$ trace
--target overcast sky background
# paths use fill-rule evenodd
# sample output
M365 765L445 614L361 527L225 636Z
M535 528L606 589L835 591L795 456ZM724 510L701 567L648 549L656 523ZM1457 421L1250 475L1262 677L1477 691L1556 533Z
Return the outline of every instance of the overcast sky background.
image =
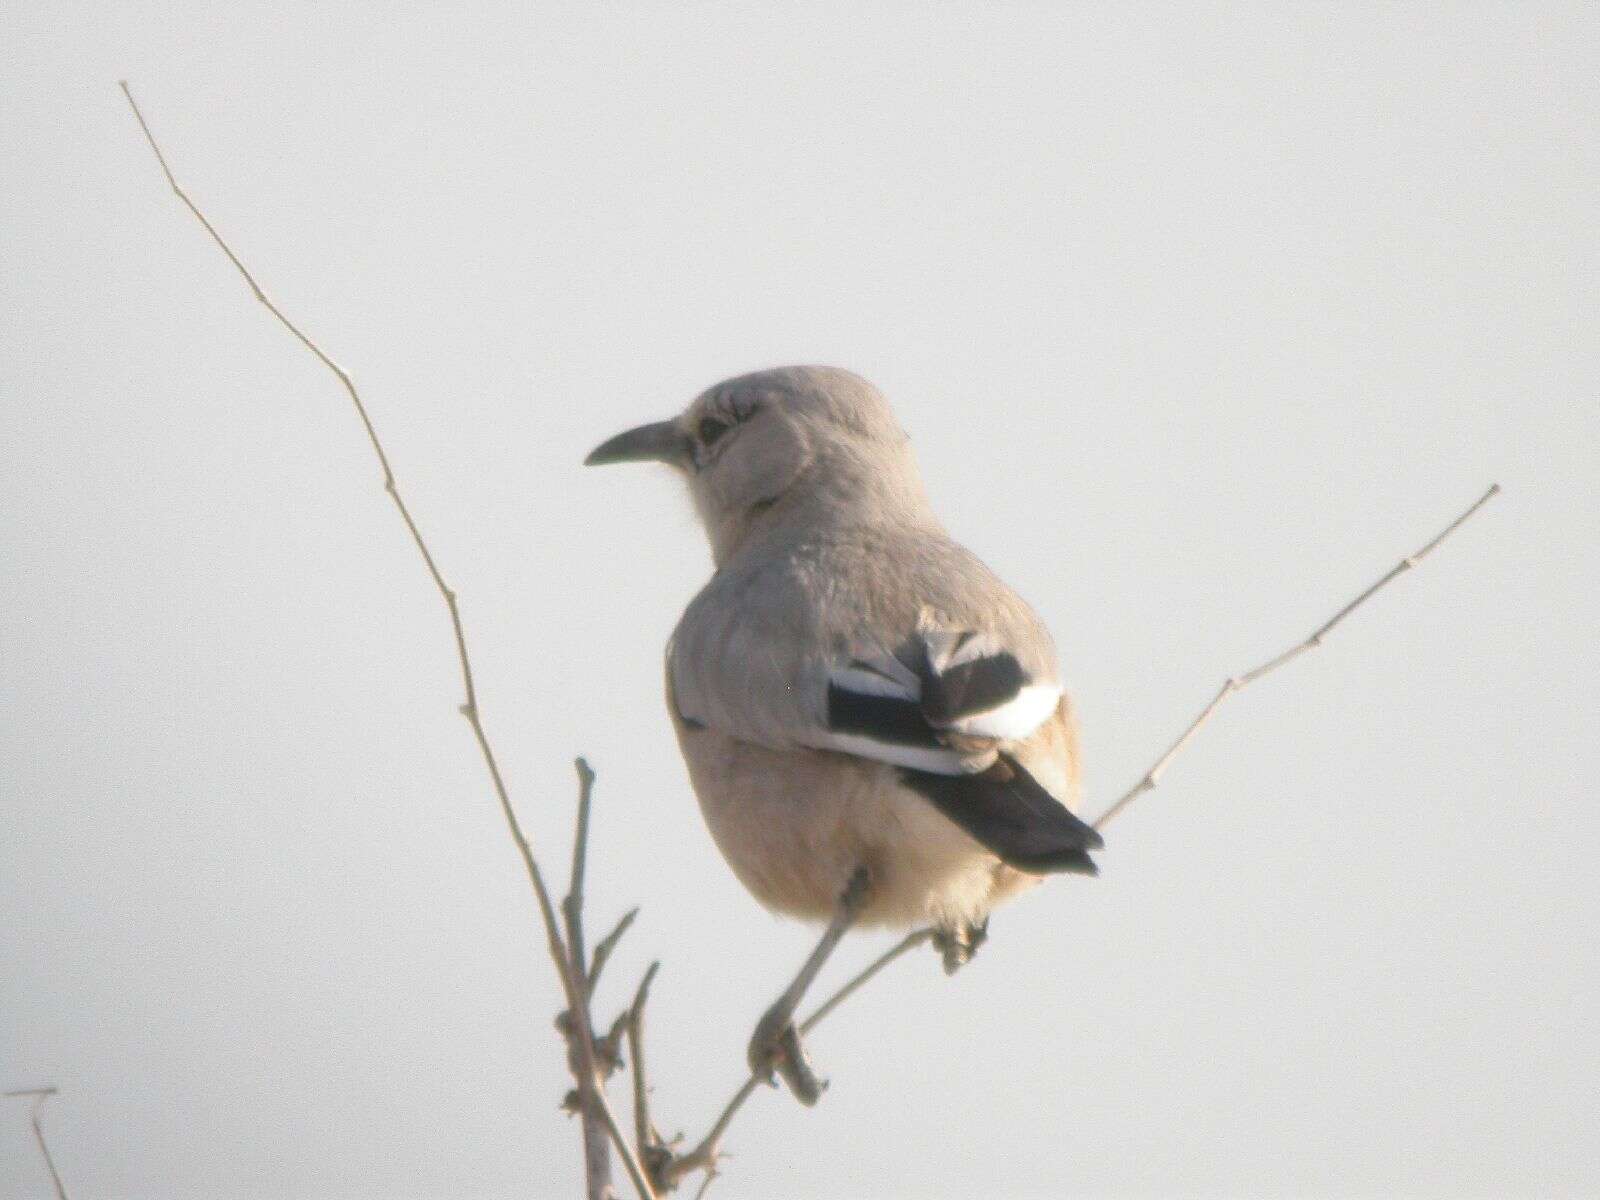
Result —
M580 1165L553 1016L560 1003L524 879L464 723L448 626L337 384L266 315L164 185L114 82L129 77L181 177L282 305L358 377L422 524L463 601L488 726L546 868L563 878L577 752L598 769L591 922L643 905L599 1004L611 1014L653 956L664 960L650 1016L658 1121L697 1138L740 1079L747 1034L815 936L756 907L724 867L701 823L660 702L660 649L710 563L681 488L662 470L580 468L602 436L673 412L716 378L780 362L835 362L876 380L913 436L938 510L1052 624L1084 721L1089 806L1097 811L1144 770L1223 680L1300 638L1498 479L1506 494L1315 653L1233 701L1153 793L1111 827L1100 880L1056 879L998 915L980 958L951 981L921 954L850 1004L812 1042L832 1089L814 1112L763 1091L734 1125L720 1197L1585 1195L1600 1190L1595 681L1600 363L1596 325L1600 9L1575 6L627 6L274 4L7 5L0 46L0 1088L58 1083L45 1119L73 1198L573 1196ZM0 1107L0 1194L49 1196L21 1103ZM888 942L850 938L830 981Z

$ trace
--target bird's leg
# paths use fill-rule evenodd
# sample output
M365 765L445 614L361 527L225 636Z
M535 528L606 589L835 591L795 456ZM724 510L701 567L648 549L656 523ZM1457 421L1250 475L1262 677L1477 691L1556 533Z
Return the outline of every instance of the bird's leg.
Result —
M827 1083L817 1077L806 1058L794 1017L806 993L832 952L859 915L865 904L870 887L870 875L865 867L856 869L840 898L833 917L814 950L789 986L758 1022L749 1046L748 1057L752 1072L770 1082L774 1068L782 1074L792 1093L806 1106L815 1105Z
M963 923L959 925L938 928L933 934L933 945L942 955L945 974L952 975L969 961L987 938L988 918L981 923Z

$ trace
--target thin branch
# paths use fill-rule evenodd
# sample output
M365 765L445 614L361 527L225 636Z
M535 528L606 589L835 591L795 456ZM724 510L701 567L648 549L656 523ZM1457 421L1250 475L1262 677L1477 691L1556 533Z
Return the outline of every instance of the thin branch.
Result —
M578 757L574 764L579 782L579 792L572 860L568 891L562 903L563 914L566 922L568 946L575 974L584 982L587 993L588 972L582 924L583 888L585 880L592 796L595 774L584 758Z
M906 936L855 976L819 1006L815 1012L801 1023L800 1030L802 1034L809 1033L847 999L886 967L903 955L932 938L936 931L931 927L916 930Z
M593 1093L597 1110L609 1136L616 1147L631 1181L642 1200L656 1200L657 1194L633 1150L629 1145L622 1129L608 1103L604 1092L597 1086Z
M1306 639L1249 671L1226 680L1218 692L1171 747L1155 763L1138 782L1104 811L1092 824L1101 830L1138 797L1156 787L1170 764L1193 740L1226 700L1252 683L1321 645L1329 634L1368 600L1399 576L1413 569L1501 490L1497 482L1427 544L1404 559L1340 610Z
M448 585L399 488L390 460L351 376L276 306L223 236L179 184L125 80L118 82L172 192L187 208L237 270L253 294L272 316L336 377L351 400L382 471L382 481L446 607L450 619L465 697L459 711L467 719L489 774L500 809L534 891L551 956L557 968L570 1011L577 1011L585 992L582 981L574 977L551 898L529 842L516 815L498 762L482 722L472 667L456 592ZM654 1197L601 1095L597 1108L643 1197ZM593 1077L592 1046L583 1067Z
M666 1168L665 1175L674 1185L683 1178L697 1170L704 1170L710 1175L715 1174L717 1163L721 1156L721 1141L732 1121L744 1104L757 1089L761 1082L759 1076L749 1076L727 1103L709 1132L694 1149L673 1159Z
M674 1158L666 1168L665 1178L674 1184L695 1170L703 1169L713 1176L723 1136L737 1113L761 1083L761 1076L752 1074L731 1097L709 1132L693 1150ZM818 1026L847 999L889 965L911 950L931 939L934 934L933 928L922 928L910 933L845 983L800 1024L800 1032L805 1035Z
M714 1163L706 1169L705 1174L700 1186L696 1192L694 1200L703 1200L715 1179L721 1175Z
M569 1008L569 1036L576 1046L578 1062L579 1102L582 1113L588 1200L603 1200L611 1195L608 1131L599 1117L599 1097L601 1086L601 1068L593 1028L589 981L582 919L594 773L581 756L574 762L579 788L568 891L561 905L564 919L571 977L577 982L577 1002Z
M5 1098L32 1097L29 1117L34 1136L50 1175L57 1200L69 1200L64 1184L48 1146L41 1122L40 1111L46 1100L58 1093L58 1088L53 1085L45 1085L35 1088L18 1089L3 1092Z
M421 556L427 570L449 613L466 698L460 709L471 725L509 828L535 892L552 952L564 963L566 958L550 897L529 842L512 807L500 768L481 722L473 672L455 591L447 584L400 491L387 454L352 378L277 307L220 233L178 183L162 151L131 92L126 81L118 81L173 193L192 213L244 279L254 295L282 325L336 376L354 405L383 472L383 486L393 502Z
M673 1156L663 1145L651 1119L649 1107L649 1091L644 1046L644 1015L651 985L660 967L659 961L654 961L645 972L626 1015L626 1033L632 1070L635 1134L635 1146L642 1162L658 1190L667 1182L661 1175Z

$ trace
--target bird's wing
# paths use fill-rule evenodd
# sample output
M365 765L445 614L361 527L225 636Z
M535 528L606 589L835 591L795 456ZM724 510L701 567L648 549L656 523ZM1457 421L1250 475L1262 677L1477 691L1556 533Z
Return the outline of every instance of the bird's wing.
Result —
M1053 715L1062 697L1047 637L1029 613L1031 625L1008 636L991 621L988 629L962 628L927 606L900 621L816 620L826 606L806 603L804 593L779 588L753 594L730 583L695 600L680 623L667 652L674 709L685 722L711 727L735 738L777 748L800 746L833 750L933 774L976 775L991 767L1003 746L1025 739Z
M1036 677L1023 667L1020 656L995 633L948 627L927 611L893 652L881 647L861 648L828 664L822 746L939 774L977 774L992 765L999 746L1027 738L1055 712L1063 692L1053 676Z

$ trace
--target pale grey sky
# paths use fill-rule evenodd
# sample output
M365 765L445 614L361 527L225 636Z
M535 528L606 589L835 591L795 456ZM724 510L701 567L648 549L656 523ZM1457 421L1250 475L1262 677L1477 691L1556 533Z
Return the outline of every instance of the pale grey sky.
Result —
M1083 717L1091 809L1139 775L1223 679L1302 636L1498 478L1507 494L1317 653L1235 700L1156 791L1111 828L1100 880L1058 879L1000 913L974 966L946 981L930 954L901 965L813 1040L833 1087L814 1112L763 1092L735 1125L717 1197L1585 1195L1598 1191L1595 719L1597 352L1597 12L1593 5L864 6L275 4L8 5L0 29L0 1088L57 1082L47 1121L74 1199L572 1196L580 1169L552 1016L560 1004L530 899L462 720L448 627L331 378L266 317L163 185L114 84L130 78L183 178L284 305L359 378L422 522L463 598L489 723L536 846L559 874L580 751L600 772L591 893L597 923L641 903L602 1010L660 955L652 1024L659 1121L697 1137L740 1076L746 1037L814 934L758 910L723 866L702 826L660 704L660 647L709 565L685 499L663 471L584 472L581 456L606 434L672 412L717 377L787 361L836 362L879 382L915 439L938 510L1052 624ZM0 1194L27 1200L50 1190L16 1101L0 1109ZM866 960L885 939L851 938L829 979Z

